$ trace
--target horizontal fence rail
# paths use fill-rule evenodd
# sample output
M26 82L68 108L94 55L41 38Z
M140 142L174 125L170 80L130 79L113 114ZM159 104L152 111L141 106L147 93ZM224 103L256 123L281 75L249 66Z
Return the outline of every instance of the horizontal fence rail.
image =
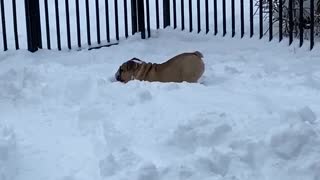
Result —
M320 40L320 0L25 0L18 3L14 0L7 1L0 0L0 14L1 18L0 39L0 49L6 50L11 49L27 49L32 52L42 49L49 49L66 50L86 48L91 49L118 44L122 40L138 33L142 39L151 38L153 30L172 27L172 29L197 33L235 37L251 37L266 38L270 41L276 40L280 42L286 38L290 46L296 38L300 47L307 43L312 50L316 42Z

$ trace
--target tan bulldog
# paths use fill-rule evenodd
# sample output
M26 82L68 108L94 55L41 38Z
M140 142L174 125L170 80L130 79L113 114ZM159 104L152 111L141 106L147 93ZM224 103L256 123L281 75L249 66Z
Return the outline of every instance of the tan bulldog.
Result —
M134 58L122 64L115 75L117 81L126 83L131 80L136 80L154 82L154 81L163 82L181 82L185 81L188 82L193 83L197 82L204 72L205 68L204 63L202 59L203 57L202 53L197 51L190 53L183 53L176 56L161 64L152 63L148 63L136 58Z

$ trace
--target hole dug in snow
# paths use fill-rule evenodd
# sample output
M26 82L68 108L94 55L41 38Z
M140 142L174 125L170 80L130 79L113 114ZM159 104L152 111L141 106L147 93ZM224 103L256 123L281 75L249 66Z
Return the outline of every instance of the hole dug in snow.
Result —
M300 154L304 147L308 144L310 140L315 134L311 131L302 131L291 129L287 129L282 132L273 135L271 139L270 145L272 149L280 158L288 160L290 159L297 158Z
M198 120L200 121L195 123L193 122L184 125L178 126L178 128L173 132L172 136L168 139L168 144L178 148L183 151L191 152L195 152L198 148L205 147L213 147L223 142L223 141L226 137L232 131L232 127L228 124L221 124L219 125L209 121L210 120Z

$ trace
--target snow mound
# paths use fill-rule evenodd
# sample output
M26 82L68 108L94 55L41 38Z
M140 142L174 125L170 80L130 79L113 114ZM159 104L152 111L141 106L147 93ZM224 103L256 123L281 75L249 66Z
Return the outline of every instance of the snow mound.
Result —
M280 180L289 177L293 179L315 179L319 178L319 162L320 154L318 150L320 146L319 135L314 126L308 124L303 121L294 121L287 125L281 127L268 130L266 134L260 138L253 139L245 136L239 136L237 130L233 130L227 117L215 116L209 115L209 119L202 120L198 118L176 128L170 136L166 143L171 152L175 152L173 156L174 160L172 164L166 167L168 170L161 175L167 179L171 176L181 176L180 172L182 167L187 171L185 179L206 179L206 177L211 177L227 179L262 179L266 177ZM297 119L300 119L301 110L295 112ZM290 116L283 119L279 119L279 121L285 121L293 116Z

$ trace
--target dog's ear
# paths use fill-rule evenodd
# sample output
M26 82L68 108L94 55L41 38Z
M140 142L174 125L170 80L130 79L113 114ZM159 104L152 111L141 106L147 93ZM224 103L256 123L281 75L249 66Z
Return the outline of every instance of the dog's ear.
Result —
M138 63L134 62L136 61L131 60L127 62L127 70L136 70L134 69L138 68Z
M130 60L131 61L132 61L136 63L141 64L143 63L143 61L135 57Z

